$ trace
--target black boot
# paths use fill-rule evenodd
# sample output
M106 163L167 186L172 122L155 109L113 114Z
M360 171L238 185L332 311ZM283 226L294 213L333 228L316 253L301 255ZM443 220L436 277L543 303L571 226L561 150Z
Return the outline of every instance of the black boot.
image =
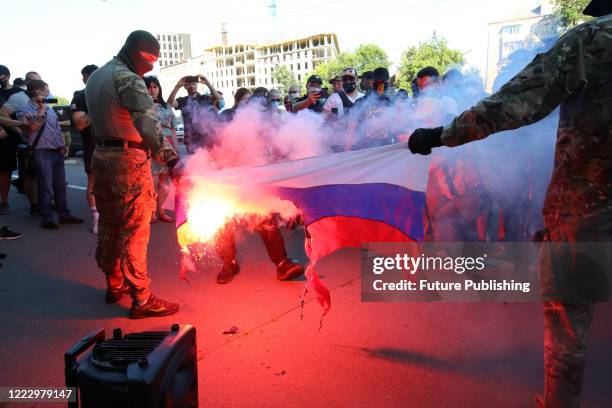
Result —
M304 268L302 265L295 261L287 258L283 261L277 265L277 280L289 280L296 277L300 276L304 274Z
M240 272L240 268L236 260L232 260L230 261L224 261L222 269L218 274L216 280L217 278L217 283L221 284L225 284L230 282L234 277L236 275Z

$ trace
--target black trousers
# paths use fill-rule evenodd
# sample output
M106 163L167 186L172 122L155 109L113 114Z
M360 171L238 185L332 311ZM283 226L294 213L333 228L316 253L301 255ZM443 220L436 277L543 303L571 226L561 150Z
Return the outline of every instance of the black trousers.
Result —
M277 265L287 258L284 240L279 229L275 216L271 216L258 224L256 230L261 237L269 257L272 262ZM218 234L216 241L216 251L219 257L225 262L230 262L235 261L237 252L234 234L235 234L236 225L230 221Z

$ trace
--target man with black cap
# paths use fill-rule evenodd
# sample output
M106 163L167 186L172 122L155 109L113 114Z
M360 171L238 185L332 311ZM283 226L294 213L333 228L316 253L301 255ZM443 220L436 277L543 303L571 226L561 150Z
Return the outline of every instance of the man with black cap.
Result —
M357 90L357 73L355 68L350 67L344 69L341 74L337 76L342 84L342 89L331 95L326 101L323 107L323 111L327 114L331 114L335 112L338 116L342 116L346 114L354 104L356 100L364 95Z
M452 147L485 138L491 134L538 122L560 105L560 114L554 168L543 209L546 228L538 234L538 239L553 242L611 242L612 236L612 140L610 136L612 104L612 69L612 3L608 0L592 0L583 13L597 18L571 29L547 52L539 55L496 93L484 99L457 117L446 128L418 129L409 138L409 148L413 153L430 154L433 148L444 145ZM609 284L596 279L594 270L581 269L571 260L577 257L560 255L554 246L542 246L540 253L541 270L540 274L544 308L545 327L544 346L545 376L544 396L537 401L543 407L579 407L585 365L587 336L597 301L609 301L607 293L584 291L580 288L593 287L607 292ZM578 281L570 281L578 275Z
M359 98L355 101L353 109L358 112L362 122L361 126L349 125L347 132L347 136L346 149L355 150L391 144L395 141L394 135L391 129L392 115L392 111L389 109L392 104L391 100L388 96L389 82L389 73L387 69L383 67L379 67L374 70L372 75L371 90L363 97Z
M304 96L294 100L292 107L293 112L297 112L304 109L308 109L318 113L322 112L324 103L327 96L327 90L321 88L323 81L318 75L311 75L308 79L306 84L307 90L307 94Z
M162 135L156 119L153 101L142 78L145 73L151 71L159 56L159 44L153 35L145 31L134 31L128 37L118 55L91 74L86 84L85 95L96 144L92 162L92 170L95 180L94 193L99 214L98 244L95 259L106 276L107 284L106 299L107 303L115 303L125 294L129 293L133 301L130 318L138 318L172 315L178 311L180 305L162 300L152 295L147 270L147 248L150 230L150 218L156 207L150 160L152 156L172 169L178 163L178 155Z
M373 76L373 72L371 71L365 71L367 72L363 72L360 78L360 82L359 87L362 92L367 93L372 87L372 83L371 83Z

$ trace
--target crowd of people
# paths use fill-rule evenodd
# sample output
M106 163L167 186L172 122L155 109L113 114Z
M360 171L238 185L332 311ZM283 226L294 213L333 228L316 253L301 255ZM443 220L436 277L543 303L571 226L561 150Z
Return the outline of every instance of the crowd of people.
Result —
M233 106L226 108L224 96L202 73L184 77L178 81L166 100L159 79L151 75L143 76L146 89L152 100L156 124L167 143L178 153L179 143L176 131L178 110L184 124L184 143L188 156L201 149L213 151L220 142L219 127L230 123L243 108L256 106L272 122L283 122L285 115L296 115L306 110L321 117L321 125L327 130L329 151L336 152L354 150L406 141L410 131L420 126L439 126L447 124L453 116L483 96L482 84L472 78L465 78L457 69L451 69L442 76L434 67L425 67L418 72L412 84L411 97L406 89L395 89L387 68L381 67L360 74L354 67L347 67L329 80L330 89L318 75L312 75L306 80L304 96L300 84L291 85L282 96L278 90L260 87L254 89L240 88L233 94ZM31 217L40 217L42 229L57 229L59 224L76 224L84 222L69 212L63 159L66 148L57 114L48 106L53 99L48 86L36 72L28 72L23 81L17 77L11 86L9 68L0 65L0 125L0 198L0 215L9 212L8 196L12 172L18 169L18 179L12 182L28 197ZM491 205L485 205L487 193L478 171L473 165L474 151L455 155L439 154L432 162L428 201L428 238L434 240L462 239L467 240L483 240L505 238L489 236L488 223L492 210ZM97 235L99 215L94 192L95 178L92 169L92 158L97 144L89 114L85 89L74 92L69 116L71 124L81 133L83 144L83 159L87 180L86 200L91 210L91 231ZM171 188L171 169L154 158L151 162L156 204L152 211L150 222L174 222L174 218L163 207ZM238 270L231 230L221 234L219 256L225 261L217 280L221 283L229 282ZM290 278L304 269L285 255L272 255L273 249L266 244L271 258L278 268L278 276ZM85 86L98 67L90 63L80 71ZM268 157L268 162L289 158L277 149L271 148ZM0 235L10 238L22 235L2 226ZM264 242L274 242L284 247L283 239L268 239L263 235ZM277 225L266 219L266 231L275 230ZM504 224L498 226L504 236L509 227ZM498 219L504 221L504 208L500 207ZM464 206L463 201L481 203L476 206ZM185 89L186 96L176 97L180 90ZM59 215L57 223L53 216L54 210ZM202 84L207 92L200 93Z

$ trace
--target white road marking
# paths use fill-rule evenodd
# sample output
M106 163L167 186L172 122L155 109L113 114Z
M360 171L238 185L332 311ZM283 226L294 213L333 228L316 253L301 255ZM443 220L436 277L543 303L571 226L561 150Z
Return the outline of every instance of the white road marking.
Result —
M69 188L86 191L87 189L87 187L75 185L69 184L67 184L68 189ZM14 174L13 174L11 178L13 179L13 180L18 178L18 176Z

